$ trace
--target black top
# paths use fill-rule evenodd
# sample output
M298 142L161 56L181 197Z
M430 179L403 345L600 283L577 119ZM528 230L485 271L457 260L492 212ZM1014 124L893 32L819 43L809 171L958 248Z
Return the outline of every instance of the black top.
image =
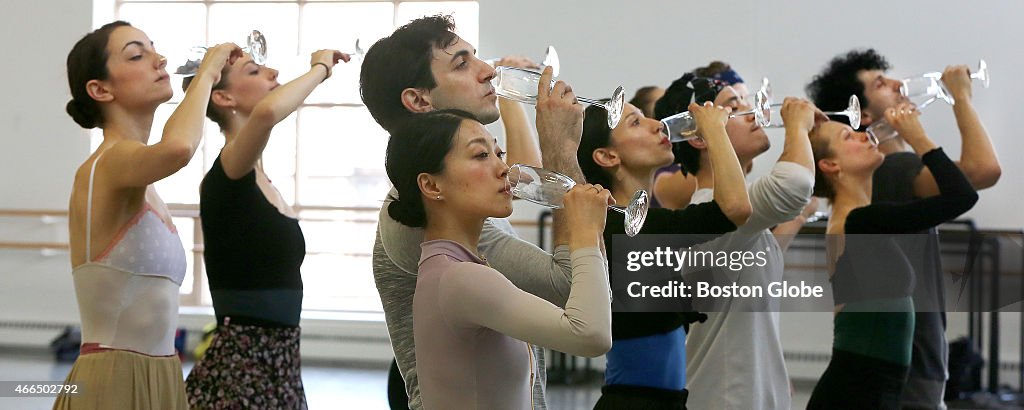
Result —
M226 177L219 155L209 172L205 175L200 188L200 213L205 245L204 259L218 322L222 323L225 316L231 316L231 323L265 325L297 325L301 308L302 281L299 270L305 255L305 242L298 220L284 215L265 197L256 182L255 169L236 181Z
M920 232L957 217L972 208L977 201L978 195L965 176L939 147L922 156L922 161L932 173L941 193L936 196L901 202L880 202L852 210L847 217L845 224L845 245L832 278L834 299L836 304L870 299L909 296L913 290L914 271L900 247L896 246L894 236L884 238L856 234L903 234Z
M923 235L902 235L894 239L908 256L916 254L909 261L916 275L916 281L913 294L915 307L920 312L941 312L945 304L944 298L945 290L942 274L942 269L937 229L932 228L919 232ZM911 152L896 152L886 156L884 163L874 172L872 202L904 202L916 199L914 192L914 182L924 166L920 157Z
M677 245L688 246L705 242L726 233L734 231L737 227L722 211L716 201L691 205L678 210L659 208L649 209L645 222L639 234L690 234L682 238L684 243L673 243ZM612 312L612 339L625 339L667 333L693 321L696 312ZM603 235L608 256L613 254L613 235L624 235L624 214L609 209ZM613 261L609 264L615 263L624 264L624 261ZM616 298L623 297L616 292ZM610 278L614 284L616 278ZM610 275L615 270L609 269Z

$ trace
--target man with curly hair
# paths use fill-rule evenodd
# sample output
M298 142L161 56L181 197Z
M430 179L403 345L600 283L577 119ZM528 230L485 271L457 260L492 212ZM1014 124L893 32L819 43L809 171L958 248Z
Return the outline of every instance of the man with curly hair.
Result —
M927 235L911 235L901 239L900 245L906 249L920 249L926 256L912 261L916 275L914 303L916 310L911 369L901 399L902 407L916 409L944 409L943 396L948 364L948 349L945 336L944 287L936 229L930 229ZM861 100L862 128L884 119L885 111L909 100L900 93L901 81L887 76L890 63L873 49L849 51L832 59L806 87L806 91L815 104L823 110L844 110L850 95L855 94ZM972 103L972 85L967 65L948 66L942 74L942 81L955 100L953 110L960 131L962 144L960 159L957 164L977 190L994 186L1002 173L991 141ZM878 149L887 156L873 176L873 202L893 201L898 202L937 195L938 188L931 173L900 137L882 143Z

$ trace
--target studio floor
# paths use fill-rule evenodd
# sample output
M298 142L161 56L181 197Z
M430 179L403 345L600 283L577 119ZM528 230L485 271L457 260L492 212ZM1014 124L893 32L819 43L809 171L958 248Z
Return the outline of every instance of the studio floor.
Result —
M323 363L304 363L303 368L303 379L309 409L389 409L386 394L387 378L387 364L376 367L363 365L351 366ZM71 363L57 363L44 352L29 352L0 349L0 381L62 381L71 368ZM600 395L599 377L590 382L567 385L548 384L548 407L553 410L591 410ZM22 398L0 397L0 410L36 410L51 409L54 398ZM804 409L813 384L796 383L797 389L793 402L793 409ZM183 366L186 376L193 364L187 361Z

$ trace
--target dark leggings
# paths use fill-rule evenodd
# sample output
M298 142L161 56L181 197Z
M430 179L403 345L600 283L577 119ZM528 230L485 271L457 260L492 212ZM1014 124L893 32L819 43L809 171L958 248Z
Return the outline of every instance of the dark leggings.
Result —
M662 389L650 387L622 385L606 385L601 388L602 394L593 410L617 410L621 409L636 410L685 410L688 393L686 389L679 391Z
M813 391L806 409L900 409L900 395L908 373L908 367L887 361L842 350L833 349L831 361Z

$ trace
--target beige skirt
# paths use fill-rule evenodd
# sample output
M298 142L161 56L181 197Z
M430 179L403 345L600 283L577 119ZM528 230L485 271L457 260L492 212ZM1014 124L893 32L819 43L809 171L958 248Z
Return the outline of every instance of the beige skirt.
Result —
M184 410L188 409L180 360L176 355L156 357L124 350L105 350L100 352L83 354L77 359L65 381L65 384L78 384L78 394L62 394L58 396L53 409L165 409Z

